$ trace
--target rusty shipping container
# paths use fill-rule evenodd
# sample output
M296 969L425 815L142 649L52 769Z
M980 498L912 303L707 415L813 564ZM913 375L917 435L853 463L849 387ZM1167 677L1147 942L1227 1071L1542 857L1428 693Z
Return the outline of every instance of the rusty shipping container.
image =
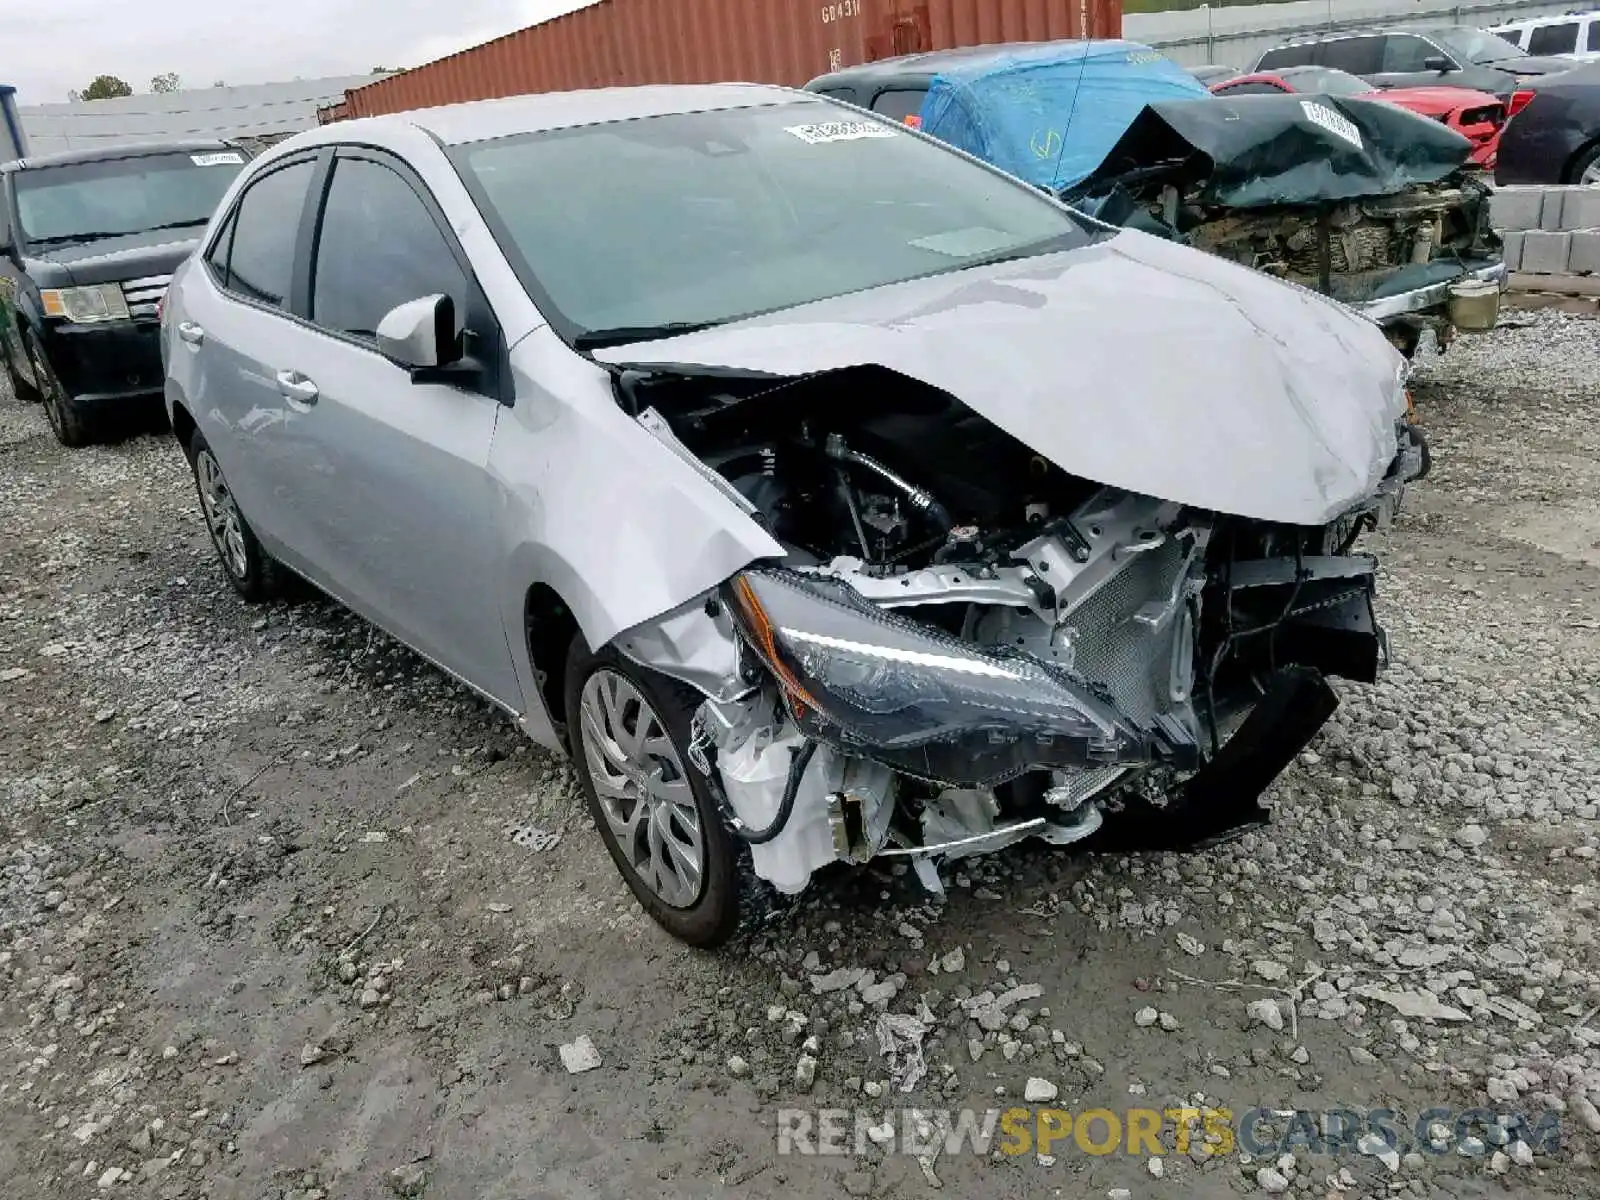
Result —
M637 84L737 81L799 85L830 70L917 51L1002 42L1121 36L1121 0L691 0L602 0L588 7L347 92L345 103L323 110L323 122L443 104L535 92Z

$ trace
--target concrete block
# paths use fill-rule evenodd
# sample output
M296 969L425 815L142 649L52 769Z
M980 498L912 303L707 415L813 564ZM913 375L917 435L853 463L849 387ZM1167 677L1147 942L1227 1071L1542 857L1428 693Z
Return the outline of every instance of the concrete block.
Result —
M1496 189L1490 198L1490 217L1492 227L1500 231L1522 231L1539 229L1544 205L1545 188L1533 186L1509 186Z
M1545 231L1558 231L1564 228L1562 220L1564 203L1564 195L1567 189L1563 187L1551 187L1544 189L1544 196L1538 228Z
M1562 217L1561 228L1568 230L1589 230L1600 229L1600 186L1573 186L1563 189Z
M1586 273L1600 275L1600 228L1572 231L1570 235L1568 263L1568 270L1576 275Z
M1503 246L1503 258L1508 271L1517 271L1521 270L1525 232L1521 231L1508 231L1501 234Z
M1571 239L1569 233L1558 231L1527 231L1524 237L1520 267L1521 272L1537 274L1559 274L1566 273Z

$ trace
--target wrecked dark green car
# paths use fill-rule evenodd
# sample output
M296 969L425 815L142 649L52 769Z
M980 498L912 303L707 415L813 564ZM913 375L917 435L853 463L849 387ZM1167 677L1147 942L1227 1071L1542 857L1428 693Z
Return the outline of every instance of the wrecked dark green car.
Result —
M1443 348L1459 330L1486 331L1497 319L1505 272L1499 240L1488 225L1488 187L1470 163L1471 143L1441 123L1383 102L1320 94L1214 96L1198 85L1188 92L1169 79L1178 69L1148 48L1125 42L1079 42L1010 47L953 61L931 79L915 122L923 131L1047 190L1099 220L1168 237L1335 298L1379 322L1395 345L1409 356L1430 327Z
M1451 129L1390 104L1331 96L1253 95L1229 99L1146 106L1101 165L1062 197L1103 220L1173 238L1336 298L1376 320L1407 355L1413 352L1423 329L1432 328L1441 347L1459 328L1477 332L1494 326L1505 272L1499 239L1488 225L1488 186L1466 165L1471 145Z

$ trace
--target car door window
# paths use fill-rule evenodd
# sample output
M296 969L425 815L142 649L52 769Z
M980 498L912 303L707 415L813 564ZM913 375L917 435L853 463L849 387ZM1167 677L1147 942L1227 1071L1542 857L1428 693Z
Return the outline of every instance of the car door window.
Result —
M1578 46L1579 23L1574 21L1535 27L1531 32L1528 42L1528 52L1532 55L1560 55L1574 53Z
M1420 37L1409 35L1390 35L1384 41L1381 69L1382 73L1416 73L1428 70L1424 64L1427 59L1442 56L1442 52L1431 43Z
M1586 47L1590 51L1600 51L1600 18L1589 21Z
M818 94L858 107L854 88L840 86L836 87L821 87L814 89Z
M466 275L422 199L406 180L391 168L364 158L340 158L335 167L322 218L314 264L311 319L317 326L345 335L371 341L382 318L396 306L436 292L451 295L459 320L465 315L469 292Z
M1222 95L1267 94L1281 94L1286 90L1274 84L1265 82L1251 82L1238 84L1225 85L1214 89L1215 94Z
M304 161L268 174L249 185L239 200L228 239L227 267L221 282L228 290L261 303L280 308L287 308L293 277L295 247L308 189L315 170L314 162Z
M1384 70L1384 46L1385 38L1377 36L1336 39L1325 43L1321 47L1320 65L1345 71L1355 75L1372 75Z
M919 114L927 94L926 89L895 89L881 92L873 99L872 110L894 121L903 123L907 117Z
M233 210L225 220L224 225L204 259L214 278L220 286L227 287L229 258L231 251L236 220L237 210Z
M1298 45L1279 47L1265 52L1258 61L1256 70L1265 71L1294 66L1310 65L1314 61L1315 45L1308 43Z

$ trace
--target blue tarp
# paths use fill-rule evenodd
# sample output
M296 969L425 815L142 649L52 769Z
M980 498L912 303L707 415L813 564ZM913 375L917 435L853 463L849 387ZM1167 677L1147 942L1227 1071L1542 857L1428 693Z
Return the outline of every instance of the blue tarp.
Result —
M934 78L921 110L922 130L1030 183L1057 191L1090 175L1148 103L1202 97L1215 100L1205 86L1157 51L1132 41L1108 40L1063 42L1003 53L942 72Z

